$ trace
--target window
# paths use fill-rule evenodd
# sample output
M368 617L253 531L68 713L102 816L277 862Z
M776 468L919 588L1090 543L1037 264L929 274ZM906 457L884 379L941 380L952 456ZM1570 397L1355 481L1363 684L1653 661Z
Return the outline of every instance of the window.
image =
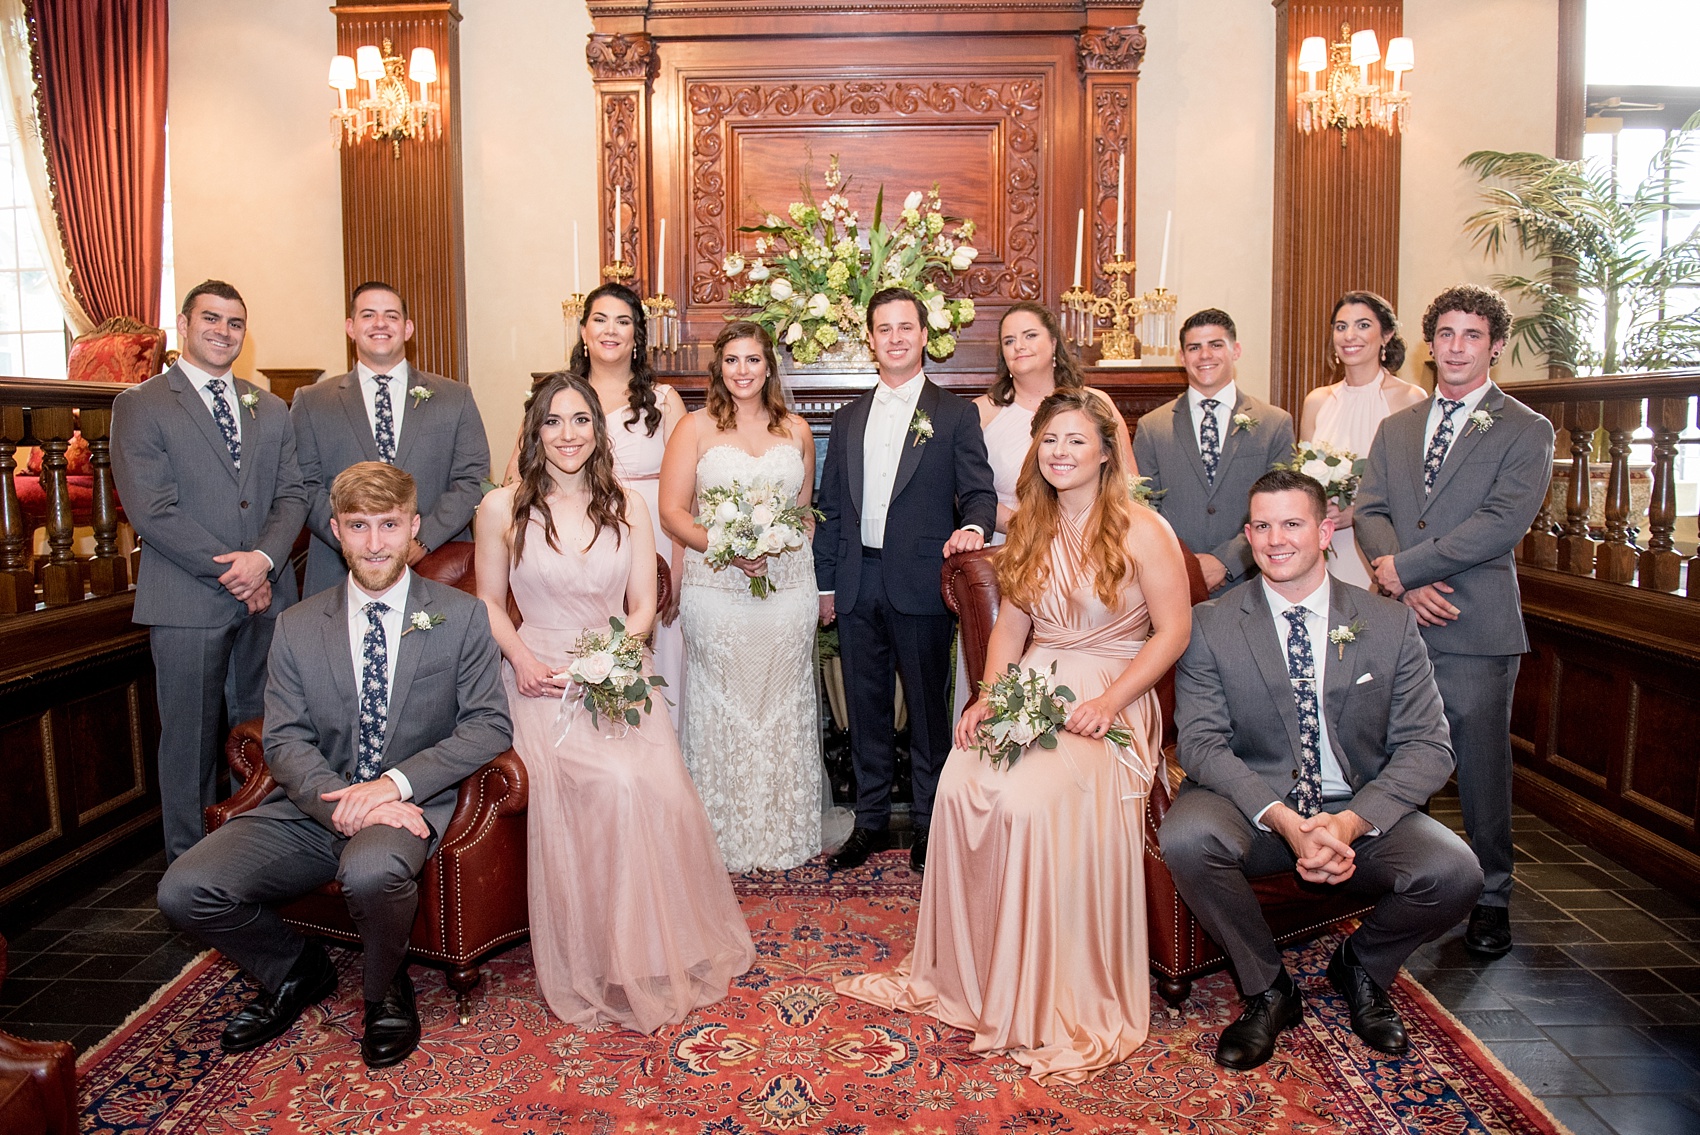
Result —
M40 230L31 193L13 139L0 130L0 375L19 377L65 378L68 337L63 310L42 258Z

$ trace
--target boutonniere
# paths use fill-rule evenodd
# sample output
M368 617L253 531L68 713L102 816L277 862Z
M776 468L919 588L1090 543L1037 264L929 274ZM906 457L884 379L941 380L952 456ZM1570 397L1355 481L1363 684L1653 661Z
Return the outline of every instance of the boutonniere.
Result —
M1469 415L1466 433L1471 429L1484 434L1489 431L1498 419L1491 413L1482 409L1478 409Z
M914 413L908 431L914 435L912 445L920 445L931 439L934 434L934 429L929 416L925 411L917 408Z
M421 403L430 399L433 397L433 392L428 388L423 385L415 385L408 390L408 394L413 400L414 407L417 408Z
M1242 431L1252 431L1258 424L1258 420L1245 413L1240 413L1233 416L1231 423L1231 433L1236 433Z
M430 613L423 611L418 611L411 616L408 627L402 631L401 638L414 631L428 631L440 625L446 621L446 616L439 613Z
M1338 650L1337 658L1343 659L1345 644L1357 641L1358 634L1366 628L1360 620L1354 620L1351 624L1338 626L1328 632L1328 640L1337 646Z
M260 400L259 392L255 391L248 391L240 396L239 401L250 413L251 417L257 417L257 406Z

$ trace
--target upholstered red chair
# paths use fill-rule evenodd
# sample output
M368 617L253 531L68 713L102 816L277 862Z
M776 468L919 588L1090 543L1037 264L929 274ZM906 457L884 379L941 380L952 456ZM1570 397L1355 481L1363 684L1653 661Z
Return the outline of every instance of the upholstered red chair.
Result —
M74 1135L78 1130L75 1081L75 1050L69 1043L29 1041L0 1031L0 1132L44 1132L48 1135ZM0 985L4 980L7 969L7 950L5 938L0 936Z
M1175 761L1174 674L1172 667L1157 684L1163 724L1164 766L1147 799L1144 830L1144 858L1150 962L1160 994L1171 1007L1179 1008L1188 996L1193 978L1226 966L1225 956L1199 925L1178 894L1159 846L1158 831L1183 776ZM1255 878L1252 884L1278 945L1307 938L1343 920L1368 914L1373 905L1340 892L1304 883L1292 872ZM960 620L962 660L972 674L983 674L989 637L1000 596L991 560L994 550L988 548L947 558L941 582L945 602ZM1183 545L1193 605L1206 600L1209 593L1196 557Z

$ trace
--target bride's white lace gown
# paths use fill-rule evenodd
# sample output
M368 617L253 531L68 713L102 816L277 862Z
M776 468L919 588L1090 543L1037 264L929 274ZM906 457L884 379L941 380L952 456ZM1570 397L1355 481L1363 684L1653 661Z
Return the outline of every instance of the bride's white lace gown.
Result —
M730 872L795 867L823 850L823 774L814 657L819 597L808 543L769 560L768 576L776 588L763 600L750 595L747 576L733 566L717 572L704 563L702 554L686 550L681 598L687 688L691 691L683 719L682 750ZM732 445L717 445L700 456L696 473L696 488L775 482L794 500L804 477L803 457L793 445L777 444L757 458Z

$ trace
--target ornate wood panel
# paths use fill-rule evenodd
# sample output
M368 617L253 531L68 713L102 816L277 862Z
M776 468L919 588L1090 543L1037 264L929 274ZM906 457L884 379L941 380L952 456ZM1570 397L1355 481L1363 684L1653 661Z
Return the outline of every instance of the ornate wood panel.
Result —
M1344 146L1338 130L1303 136L1297 128L1297 93L1304 86L1296 61L1303 38L1321 35L1331 44L1338 40L1343 22L1354 30L1373 29L1384 49L1391 38L1402 34L1403 0L1277 0L1277 118L1275 135L1274 258L1270 399L1296 415L1307 392L1334 379L1329 313L1341 293L1356 288L1376 291L1397 305L1401 140L1375 127L1346 131Z
M394 146L366 141L342 146L341 169L345 296L363 281L384 280L401 290L416 328L408 356L417 367L463 381L467 378L466 298L460 128L458 34L460 18L456 0L344 0L331 8L337 19L337 52L353 56L359 46L391 40L395 54L405 58L414 47L430 47L436 54L439 78L431 90L444 111L441 139L411 139Z

